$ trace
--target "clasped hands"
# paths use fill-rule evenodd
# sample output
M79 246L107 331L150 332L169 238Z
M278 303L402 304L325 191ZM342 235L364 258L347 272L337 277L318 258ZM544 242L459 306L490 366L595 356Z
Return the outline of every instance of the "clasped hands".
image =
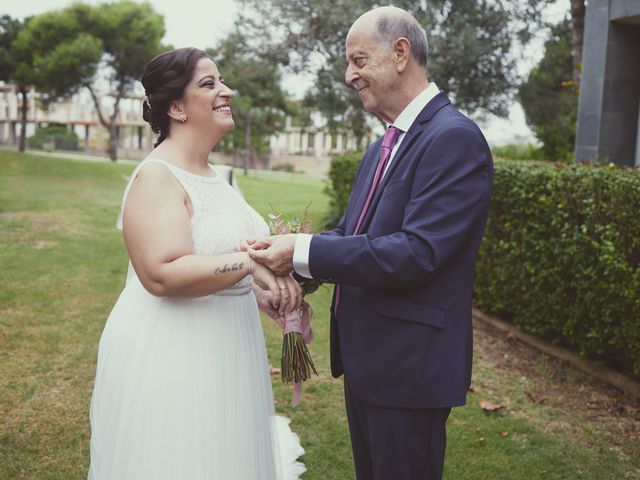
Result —
M299 308L302 302L302 291L297 281L292 277L293 265L293 254L296 236L295 234L290 234L259 238L246 239L241 246L241 250L247 252L253 261L253 275L254 281L261 289L254 289L259 307L275 320L287 313L291 313Z

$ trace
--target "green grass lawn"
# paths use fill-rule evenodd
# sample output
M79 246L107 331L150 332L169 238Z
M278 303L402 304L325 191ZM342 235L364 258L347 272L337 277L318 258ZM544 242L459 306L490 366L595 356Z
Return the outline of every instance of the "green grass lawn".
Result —
M128 261L120 233L114 227L121 195L132 166L36 157L0 150L0 479L86 479L89 435L88 412L99 338L109 311L123 285ZM477 363L474 374L475 391L469 394L469 406L455 409L449 421L449 438L445 475L447 479L608 479L639 478L640 460L622 440L612 439L609 433L590 426L583 416L563 409L561 405L526 402L527 381L516 374L506 374ZM291 390L273 376L276 410L290 417L306 451L303 459L309 471L302 478L309 480L348 480L354 477L343 403L342 382L331 378L328 365L328 306L331 290L323 287L309 299L316 312L314 327L317 341L310 347L320 375L305 385L302 404L294 409L289 404ZM327 210L328 198L323 194L324 182L301 175L267 173L238 179L248 201L264 215L272 209L287 215L300 214L309 200L315 225L319 225ZM275 323L262 319L271 363L279 366L281 335ZM480 397L508 403L508 408L489 415L477 405Z

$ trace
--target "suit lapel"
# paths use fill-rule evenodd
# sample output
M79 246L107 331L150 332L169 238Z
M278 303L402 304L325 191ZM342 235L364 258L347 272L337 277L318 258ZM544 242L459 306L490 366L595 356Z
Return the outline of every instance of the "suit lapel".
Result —
M409 129L406 133L401 145L394 156L388 169L375 193L371 203L363 220L360 230L361 234L366 231L381 197L384 188L398 170L402 171L402 161L405 156L405 153L410 147L421 135L426 128L427 124L438 111L450 102L446 94L440 92L428 103L418 115ZM363 197L359 204L359 210L357 210L356 221L360 213L373 178L375 171L375 166L370 173ZM352 224L350 232L352 233L355 228L355 220Z

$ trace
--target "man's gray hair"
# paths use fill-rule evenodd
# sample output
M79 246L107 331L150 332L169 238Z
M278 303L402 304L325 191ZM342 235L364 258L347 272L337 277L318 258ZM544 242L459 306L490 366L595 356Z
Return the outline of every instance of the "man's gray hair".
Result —
M428 44L425 30L420 25L415 19L411 19L401 15L383 15L377 21L375 26L374 37L378 42L384 42L388 48L400 37L404 37L408 39L411 45L411 53L419 65L426 70L428 50Z

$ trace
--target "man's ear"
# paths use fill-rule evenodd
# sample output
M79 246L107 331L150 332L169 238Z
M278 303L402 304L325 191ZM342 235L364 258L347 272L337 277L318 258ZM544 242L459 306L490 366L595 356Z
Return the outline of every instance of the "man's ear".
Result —
M169 106L167 113L169 117L181 123L185 115L183 105L181 101L172 101Z
M409 60L410 55L411 45L409 41L406 37L400 37L395 41L394 48L394 60L396 64L396 69L399 74L404 71L406 67Z

